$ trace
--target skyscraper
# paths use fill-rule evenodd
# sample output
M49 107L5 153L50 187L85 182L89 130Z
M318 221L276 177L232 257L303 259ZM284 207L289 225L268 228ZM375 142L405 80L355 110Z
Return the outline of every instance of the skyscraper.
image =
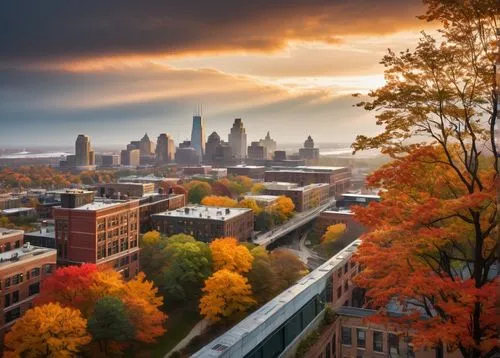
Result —
M231 129L229 136L229 142L232 152L233 157L237 159L246 159L247 142L247 138L246 131L242 122L241 118L236 118Z
M220 141L220 137L214 130L209 136L206 143L205 149L204 162L209 163L213 163L217 147L220 145L221 139Z
M193 121L191 137L191 146L195 149L198 156L200 160L202 159L205 151L205 119L200 115L193 116Z
M165 133L163 133L158 136L156 148L156 160L158 164L165 164L173 161L175 154L175 146L173 138Z
M90 139L87 135L80 134L77 138L75 144L75 163L77 167L81 166L85 166L94 165L94 152L91 147Z
M260 140L259 144L265 148L265 159L269 160L273 159L273 155L276 150L277 145L275 140L273 140L270 136L269 130L265 138Z

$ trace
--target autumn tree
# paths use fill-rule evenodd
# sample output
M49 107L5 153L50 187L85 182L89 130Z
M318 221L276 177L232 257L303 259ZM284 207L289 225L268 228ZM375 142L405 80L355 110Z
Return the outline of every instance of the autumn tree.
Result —
M261 183L255 183L251 188L251 192L254 194L259 194L263 193L265 189L265 185Z
M308 273L307 267L298 257L288 250L284 249L276 249L271 252L270 256L272 268L275 273L277 278L276 287L278 288L278 292L284 290L297 282L302 277Z
M444 0L424 0L428 10L421 18L441 25L439 39L424 33L415 50L398 53L391 51L383 58L386 85L370 93L371 101L360 103L365 109L376 111L377 124L383 127L382 133L374 137L359 136L353 146L355 150L378 149L395 159L370 177L370 186L383 188L380 203L372 203L368 208L355 208L356 216L370 231L363 235L358 257L364 269L357 283L366 289L370 305L379 310L379 318L387 318L384 307L391 302L398 301L406 314L404 319L411 322L415 346L445 346L449 349L459 349L464 357L477 357L488 354L495 346L498 339L494 307L498 284L493 268L497 258L498 215L495 183L498 179L498 154L496 150L494 132L497 114L496 101L495 57L498 51L495 35L498 6L495 0L450 1ZM425 320L420 319L422 311L428 316Z
M255 216L259 215L263 210L264 209L260 207L255 200L250 198L245 198L247 199L243 199L238 202L237 206L243 208L248 208L252 210Z
M247 279L238 273L225 269L221 269L215 273L205 281L205 285L203 289L204 294L200 301L199 308L202 315L215 322L223 319L227 320L237 315L237 317L245 312L256 303L252 296L252 290Z
M232 197L232 194L229 188L229 182L226 178L225 180L219 180L212 183L211 182L212 191L214 195L221 196Z
M245 273L251 270L253 258L248 248L242 245L234 238L229 237L214 240L210 245L212 256L214 271L225 269L240 273Z
M15 323L5 337L4 343L6 348L5 357L65 357L76 356L82 347L91 342L91 337L86 330L87 322L78 310L67 307L63 307L57 303L51 303L30 309L19 319Z
M130 320L126 308L121 300L115 297L108 297L110 296L99 299L96 303L94 311L88 322L88 329L94 340L98 342L100 350L104 355L108 355L110 343L126 342L128 340L134 337L134 327Z
M279 289L277 284L278 280L277 276L273 268L270 256L266 249L260 246L257 246L250 251L253 257L252 269L247 274L248 280L252 288L253 294L257 302L262 304L270 300L277 294Z
M156 282L158 281L162 270L167 264L168 261L167 254L164 249L167 244L167 238L162 236L158 231L150 231L142 235L140 242L141 254L140 260L141 270L145 273L147 278Z
M211 195L204 197L201 202L201 204L206 206L227 207L236 207L238 203L234 200L229 197L224 196L220 196Z
M331 256L336 248L339 241L347 229L345 224L335 224L327 227L326 231L321 238L321 247L325 252L327 256Z
M199 204L202 200L205 197L211 194L212 190L210 185L206 182L198 181L192 181L186 185L186 189L188 190L188 194L187 198L189 203L195 203Z
M282 195L283 196L279 196L276 202L273 206L273 209L275 209L283 219L283 221L292 216L294 212L295 208L295 206L293 202L289 197Z

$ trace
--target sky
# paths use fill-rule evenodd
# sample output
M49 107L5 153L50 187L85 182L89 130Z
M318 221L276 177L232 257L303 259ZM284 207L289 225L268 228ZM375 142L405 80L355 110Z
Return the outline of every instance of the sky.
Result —
M28 1L4 1L0 3L0 147L38 145L72 145L79 132L90 135L95 146L116 145L125 146L129 141L139 139L146 131L152 139L164 132L171 134L177 142L190 138L192 114L202 105L206 123L207 137L214 130L225 140L235 118L242 118L250 141L263 138L268 130L279 143L303 142L309 134L318 142L351 142L358 133L374 135L378 131L372 114L352 106L358 99L352 97L353 92L365 94L383 84L383 66L378 63L388 48L399 51L414 47L422 29L430 26L415 17L425 11L420 0L205 0L121 1L74 0Z

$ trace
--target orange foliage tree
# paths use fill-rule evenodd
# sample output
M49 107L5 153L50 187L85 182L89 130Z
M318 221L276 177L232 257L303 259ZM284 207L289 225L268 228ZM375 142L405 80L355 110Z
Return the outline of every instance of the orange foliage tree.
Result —
M281 216L286 219L292 216L295 209L295 206L293 202L289 197L282 195L283 196L279 196L273 208L277 210L280 216Z
M205 281L205 286L203 289L204 294L200 301L200 313L208 318L212 321L218 321L222 319L228 319L233 316L243 313L256 303L252 296L252 291L247 279L238 273L227 269L223 269L216 272Z
M57 303L51 303L30 309L16 322L6 336L4 344L6 348L5 357L68 357L77 355L81 347L91 342L91 336L86 332L87 322L76 308L63 307Z
M421 18L441 24L440 39L424 33L415 50L398 53L390 51L384 58L386 85L370 93L373 100L358 104L368 110L377 110L377 124L385 128L375 137L359 136L353 146L355 150L379 149L395 159L370 177L369 184L382 188L381 203L372 203L369 207L355 209L357 219L371 230L362 237L358 258L364 269L357 282L367 290L368 303L380 311L379 319L388 319L384 309L388 303L399 302L405 314L404 319L410 326L416 346L447 346L449 350L459 349L464 357L471 358L489 354L498 342L495 306L498 290L498 282L494 268L498 258L498 219L497 210L498 156L494 133L497 115L497 86L495 74L495 58L498 52L496 37L498 6L496 0L465 1L425 0L427 11Z
M254 199L246 198L248 199L243 199L238 202L237 206L243 208L247 208L252 209L253 212L256 216L260 214L263 210L264 209L260 207Z
M163 303L163 298L157 295L157 290L152 283L146 280L142 272L131 280L126 282L119 273L109 268L100 268L93 264L86 264L79 266L70 266L58 269L53 275L44 281L40 294L36 301L38 305L50 302L56 302L62 305L79 309L86 318L91 316L96 303L99 299L109 296L119 298L125 305L135 328L136 340L143 342L154 342L156 337L160 336L165 332L163 325L167 317L160 309Z
M235 207L237 206L237 202L229 197L223 196L219 196L211 195L203 198L201 202L202 205L210 206L227 207Z
M252 265L253 257L247 247L240 244L235 238L228 237L214 240L210 245L210 248L212 252L212 256L214 271L225 269L240 273L246 273L251 269Z

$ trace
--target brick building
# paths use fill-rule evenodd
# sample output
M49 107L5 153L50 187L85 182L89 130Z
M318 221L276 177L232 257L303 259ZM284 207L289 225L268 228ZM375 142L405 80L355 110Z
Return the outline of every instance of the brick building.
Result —
M152 216L153 226L163 234L169 236L181 233L191 235L198 240L208 242L221 237L234 237L241 241L245 241L251 237L253 229L254 221L253 213L251 209L241 208L224 208L195 205L191 205L179 209L158 214Z
M153 194L155 191L155 187L154 183L145 183L123 182L115 183L98 184L98 190L99 196L113 198L118 198L122 197L134 198L141 197L148 194Z
M0 228L0 245L1 249L0 258L0 307L2 310L0 317L0 339L4 334L25 311L32 307L32 301L40 291L41 282L54 271L56 264L56 250L47 248L32 246L28 243L24 244L23 234L23 230L9 230Z
M139 249L138 245L139 231L139 200L120 201L107 199L100 201L88 196L86 201L80 200L79 196L87 193L73 190L61 195L62 206L54 208L55 232L58 263L64 265L70 264L93 263L100 265L110 265L118 271L123 273L125 278L133 276L139 271Z
M280 168L269 170L265 172L264 180L267 182L290 182L299 184L301 186L318 183L328 183L330 186L330 196L337 196L348 190L350 186L351 170L346 167L332 167L310 166L301 166L294 168Z
M330 188L329 184L325 183L311 184L304 186L299 186L295 183L274 182L268 183L263 183L266 187L263 194L270 195L275 195L277 196L284 195L290 198L295 203L295 210L299 212L306 211L326 203L328 201Z
M227 167L227 172L228 176L246 176L253 179L262 179L264 178L265 170L265 166L245 165L241 164L243 165L239 165Z

